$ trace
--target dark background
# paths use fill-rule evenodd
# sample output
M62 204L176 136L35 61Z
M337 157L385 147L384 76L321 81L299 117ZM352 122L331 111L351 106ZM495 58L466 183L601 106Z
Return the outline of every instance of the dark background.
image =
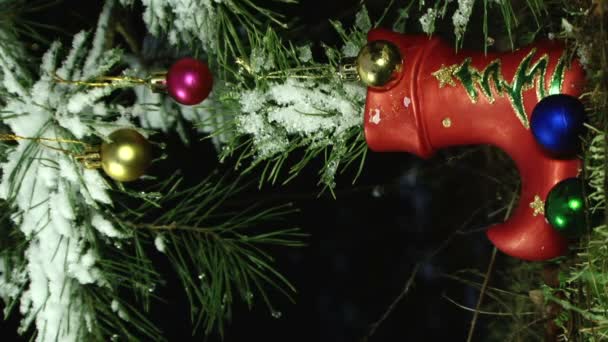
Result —
M416 263L422 262L414 287L369 341L422 341L441 340L460 341L465 339L472 314L441 298L444 294L469 307L475 307L478 293L475 289L447 279L445 275L461 269L476 268L485 273L492 247L482 231L491 223L500 221L505 212L489 215L508 201L500 197L513 179L514 167L504 156L491 149L471 147L444 151L427 162L407 154L383 154L369 153L362 176L355 185L351 185L352 171L337 179L337 200L326 193L318 198L317 173L319 162L313 164L296 180L284 187L266 185L260 192L255 189L242 195L245 201L265 200L270 204L293 202L302 212L289 218L289 226L295 226L310 234L305 248L273 250L279 269L299 289L294 305L278 294L272 298L276 309L281 312L281 318L274 318L262 302L258 301L252 312L237 303L233 321L227 326L224 341L359 341L368 334L370 325L379 318L403 288ZM327 19L339 19L346 25L352 24L359 0L326 1L301 0L301 4L281 8L300 20L287 35L294 40L338 44L338 38ZM167 278L167 286L158 289L158 295L167 299L168 304L155 303L151 314L170 341L203 340L202 334L192 337L186 298L169 265L161 260L159 264ZM41 32L50 39L59 39L69 43L71 33L94 27L102 1L64 1L42 12L27 14L32 20L62 28ZM194 140L190 146L184 146L176 135L155 138L167 141L169 158L156 172L170 172L169 168L181 168L189 180L201 179L215 167L226 168L218 163L211 143ZM19 317L12 317L0 326L1 341L15 340ZM371 15L379 16L387 1L367 1ZM480 316L475 340L483 340L487 333L486 321ZM134 9L134 22L142 37L146 33L139 19L141 11ZM46 49L44 43L28 45L31 50L40 54ZM500 268L504 258L498 257L496 268ZM206 338L210 341L221 340L216 335ZM467 234L453 234L459 230L471 232ZM441 246L446 247L431 258ZM419 28L413 19L412 28Z

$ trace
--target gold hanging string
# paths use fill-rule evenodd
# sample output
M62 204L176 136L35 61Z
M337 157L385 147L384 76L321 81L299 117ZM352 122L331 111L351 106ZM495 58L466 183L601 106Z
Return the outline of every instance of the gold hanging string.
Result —
M316 79L327 78L328 74L320 74L314 75L310 74L306 74L306 72L323 72L330 71L332 74L334 70L329 67L323 66L311 66L309 67L300 67L292 68L284 70L270 72L264 75L260 76L261 79L282 79L286 77L288 78L305 79Z
M105 87L123 85L125 84L130 85L138 85L147 84L147 81L145 79L128 76L104 76L95 78L94 81L71 80L67 80L62 78L55 73L52 78L58 83L65 84L70 84L81 85L91 87Z
M38 142L42 142L44 141L49 142L66 143L79 144L85 146L92 146L88 144L81 141L69 139L57 138L52 138L34 137L36 138L29 137L25 137L14 134L0 134L0 141L9 141L28 140Z
M60 138L27 137L20 136L15 134L0 134L0 141L12 141L27 140L35 142L44 147L60 152L64 153L73 157L84 165L87 169L93 169L101 167L101 158L99 146L87 144L87 143L77 140ZM77 144L83 146L85 150L84 154L81 154L48 144L48 142L72 144Z
M164 90L165 86L165 72L156 72L145 78L141 78L130 76L103 76L95 78L93 81L73 80L67 80L54 73L53 78L57 83L64 84L71 84L92 87L112 87L144 85L147 86L154 91Z
M329 66L317 66L299 67L291 68L279 71L275 71L260 75L255 73L248 62L241 58L237 58L235 63L243 68L246 72L254 77L258 80L266 80L292 78L293 79L326 79L336 74L341 79L345 81L357 81L359 78L356 69L355 64L351 63L346 63L339 66L337 70ZM309 74L313 72L321 72L321 74Z

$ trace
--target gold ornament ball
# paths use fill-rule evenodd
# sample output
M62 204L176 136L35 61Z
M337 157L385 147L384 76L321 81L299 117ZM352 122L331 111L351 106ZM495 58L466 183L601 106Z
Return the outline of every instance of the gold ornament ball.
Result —
M402 69L402 57L397 46L391 42L379 40L370 42L363 47L358 54L356 62L356 69L361 81L369 87L381 87L386 85L390 82L398 77Z
M101 148L101 160L102 168L108 176L115 180L123 182L132 181L137 179L142 176L150 164L152 159L152 149L150 143L140 134L136 131L131 129L119 129L108 136L109 142L102 143Z

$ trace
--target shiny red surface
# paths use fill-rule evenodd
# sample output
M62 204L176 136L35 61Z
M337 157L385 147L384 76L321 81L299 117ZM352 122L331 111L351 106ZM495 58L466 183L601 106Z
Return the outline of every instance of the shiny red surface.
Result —
M554 69L563 52L563 47L557 42L541 42L511 53L499 54L465 51L455 52L454 47L435 37L405 35L377 28L369 33L368 40L386 40L398 45L403 58L404 66L402 76L387 89L368 88L365 115L365 133L368 146L375 151L398 151L409 152L425 158L431 156L437 149L456 145L489 144L501 148L513 159L521 175L522 187L519 202L508 220L487 230L487 236L498 249L511 256L527 260L544 260L563 255L567 250L567 240L558 234L547 222L542 214L535 216L530 204L537 194L544 201L552 187L563 179L577 176L581 163L579 159L561 160L553 159L542 151L535 141L530 130L524 127L516 115L507 96L494 96L495 102L491 103L480 93L476 103L472 103L463 86L455 78L456 86L439 87L438 80L431 74L446 65L460 64L466 57L471 57L473 66L480 70L493 60L501 58L503 79L511 81L521 61L533 48L538 49L531 63L536 62L544 53L550 57L545 83L549 84ZM562 93L578 96L583 90L584 76L580 63L574 61L565 72ZM538 100L535 89L524 90L524 105L528 118ZM443 121L449 117L451 126L444 128Z
M166 74L166 85L169 95L177 102L184 105L194 105L198 104L207 98L212 89L213 83L213 77L210 70L206 64L199 60L191 58L182 58L173 64Z

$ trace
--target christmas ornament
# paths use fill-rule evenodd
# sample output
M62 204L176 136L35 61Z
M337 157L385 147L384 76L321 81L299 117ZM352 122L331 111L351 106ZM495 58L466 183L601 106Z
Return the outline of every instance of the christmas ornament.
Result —
M555 185L548 195L545 207L545 215L550 224L561 234L567 237L577 237L583 232L586 225L585 208L585 201L581 181L577 178L568 178Z
M152 154L151 147L148 141L140 134L136 131L131 129L119 129L108 136L109 142L102 143L100 150L101 165L106 174L117 181L125 182L135 180L142 176L147 168L151 164Z
M386 41L373 41L362 48L359 53L356 62L356 69L362 82L371 87L378 87L385 86L389 83L397 78L402 68L402 58L398 49L393 43Z
M530 130L529 116L536 104L544 97L559 93L577 96L582 92L584 79L582 67L576 60L568 64L562 45L553 41L545 41L508 53L490 53L463 51L456 53L453 47L437 37L422 35L405 35L381 29L374 29L368 33L368 42L387 41L398 47L403 62L400 72L384 86L368 88L365 112L365 134L368 145L373 151L400 151L413 153L428 158L438 149L455 145L490 144L501 148L513 159L521 175L522 187L519 202L512 215L506 222L491 227L486 234L498 249L512 256L528 260L544 260L562 255L567 249L567 239L554 230L543 215L545 199L553 186L564 179L577 176L581 163L579 159L554 159L539 146Z
M190 58L183 58L172 65L166 76L166 85L168 93L178 102L185 105L194 105L203 101L209 94L212 88L213 80L211 73L207 65L198 60Z
M585 118L584 105L575 97L563 94L557 94L548 96L541 100L534 108L531 118L531 130L537 142L550 153L557 157L570 157L574 155L578 152L580 144L580 140L579 136L584 133L584 122Z
M201 61L191 58L182 58L172 65L168 72L156 72L145 78L141 78L130 76L105 76L97 78L92 81L72 80L66 80L55 74L54 79L56 83L72 84L91 87L113 87L118 88L131 87L141 85L147 86L153 91L158 92L162 92L166 91L176 102L186 105L194 105L199 103L208 97L213 85L213 77L207 65Z

